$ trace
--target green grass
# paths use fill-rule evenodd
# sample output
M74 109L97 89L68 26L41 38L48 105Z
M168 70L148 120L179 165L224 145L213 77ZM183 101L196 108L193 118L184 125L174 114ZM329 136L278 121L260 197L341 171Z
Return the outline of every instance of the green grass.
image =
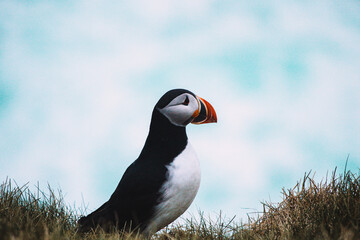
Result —
M336 168L331 176L318 183L314 182L314 176L310 177L310 174L305 174L303 179L298 182L294 188L282 191L283 201L276 204L267 202L263 203L263 211L258 218L249 219L246 223L237 223L233 220L225 220L221 215L215 220L205 218L203 213L199 213L199 217L188 219L182 225L174 224L157 233L152 239L265 239L360 239L360 176L349 171L337 175ZM60 191L56 192L49 187L46 193L38 190L34 193L29 190L28 186L18 186L8 179L0 185L0 239L126 239L143 239L140 235L115 231L111 234L106 234L100 229L85 235L77 232L76 223L80 211L69 207L65 204Z

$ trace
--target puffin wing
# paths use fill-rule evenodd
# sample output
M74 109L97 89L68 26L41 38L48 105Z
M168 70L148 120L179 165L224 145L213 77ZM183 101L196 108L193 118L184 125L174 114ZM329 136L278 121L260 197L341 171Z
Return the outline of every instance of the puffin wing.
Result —
M161 188L166 179L167 170L165 166L153 162L137 160L128 167L118 185L115 191L110 198L108 202L104 203L102 206L86 217L82 217L79 221L80 228L86 231L97 226L107 229L112 226L115 226L119 229L140 228L140 230L144 230L149 220L150 220L154 213L155 206L158 204L161 197Z

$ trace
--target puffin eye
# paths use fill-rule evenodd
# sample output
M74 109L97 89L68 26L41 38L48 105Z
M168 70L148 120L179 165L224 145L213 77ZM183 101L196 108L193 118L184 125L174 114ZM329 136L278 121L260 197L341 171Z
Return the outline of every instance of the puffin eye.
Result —
M182 104L186 106L189 104L189 99L187 95L186 98Z

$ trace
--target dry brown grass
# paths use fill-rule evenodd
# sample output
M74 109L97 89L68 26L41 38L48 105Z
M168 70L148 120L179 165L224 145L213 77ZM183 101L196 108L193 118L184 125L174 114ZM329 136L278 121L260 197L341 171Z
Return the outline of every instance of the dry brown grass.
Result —
M360 180L359 176L347 171L337 176L335 169L330 179L326 178L323 182L317 183L310 176L310 174L305 174L303 180L298 182L294 188L288 190L282 189L283 200L280 204L263 203L264 209L263 215L252 224L253 230L264 235L271 234L280 238L314 239L317 238L339 239L340 237L344 239L360 239Z
M206 219L201 212L199 218L187 219L183 225L173 225L157 233L153 238L161 240L170 239L350 239L360 239L360 181L359 174L354 174L348 171L338 175L335 170L332 175L321 182L316 183L309 173L291 189L287 190L283 189L283 201L277 204L267 202L263 203L264 210L260 217L250 220L245 224L237 223L232 220L226 220L220 215L216 220ZM143 239L140 235L117 232L107 234L100 229L84 235L77 232L76 222L79 214L74 210L64 204L61 192L55 193L49 186L46 194L38 189L35 194L28 190L27 185L19 187L13 181L7 180L0 186L0 239L54 239L112 239Z

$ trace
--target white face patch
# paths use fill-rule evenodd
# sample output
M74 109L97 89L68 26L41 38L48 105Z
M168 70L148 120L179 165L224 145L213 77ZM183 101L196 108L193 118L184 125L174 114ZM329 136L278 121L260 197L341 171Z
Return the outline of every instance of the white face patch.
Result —
M199 104L197 99L192 95L188 93L185 93L178 96L171 101L168 105L161 109L159 109L160 112L169 119L171 123L177 126L185 126L194 113L199 107Z

